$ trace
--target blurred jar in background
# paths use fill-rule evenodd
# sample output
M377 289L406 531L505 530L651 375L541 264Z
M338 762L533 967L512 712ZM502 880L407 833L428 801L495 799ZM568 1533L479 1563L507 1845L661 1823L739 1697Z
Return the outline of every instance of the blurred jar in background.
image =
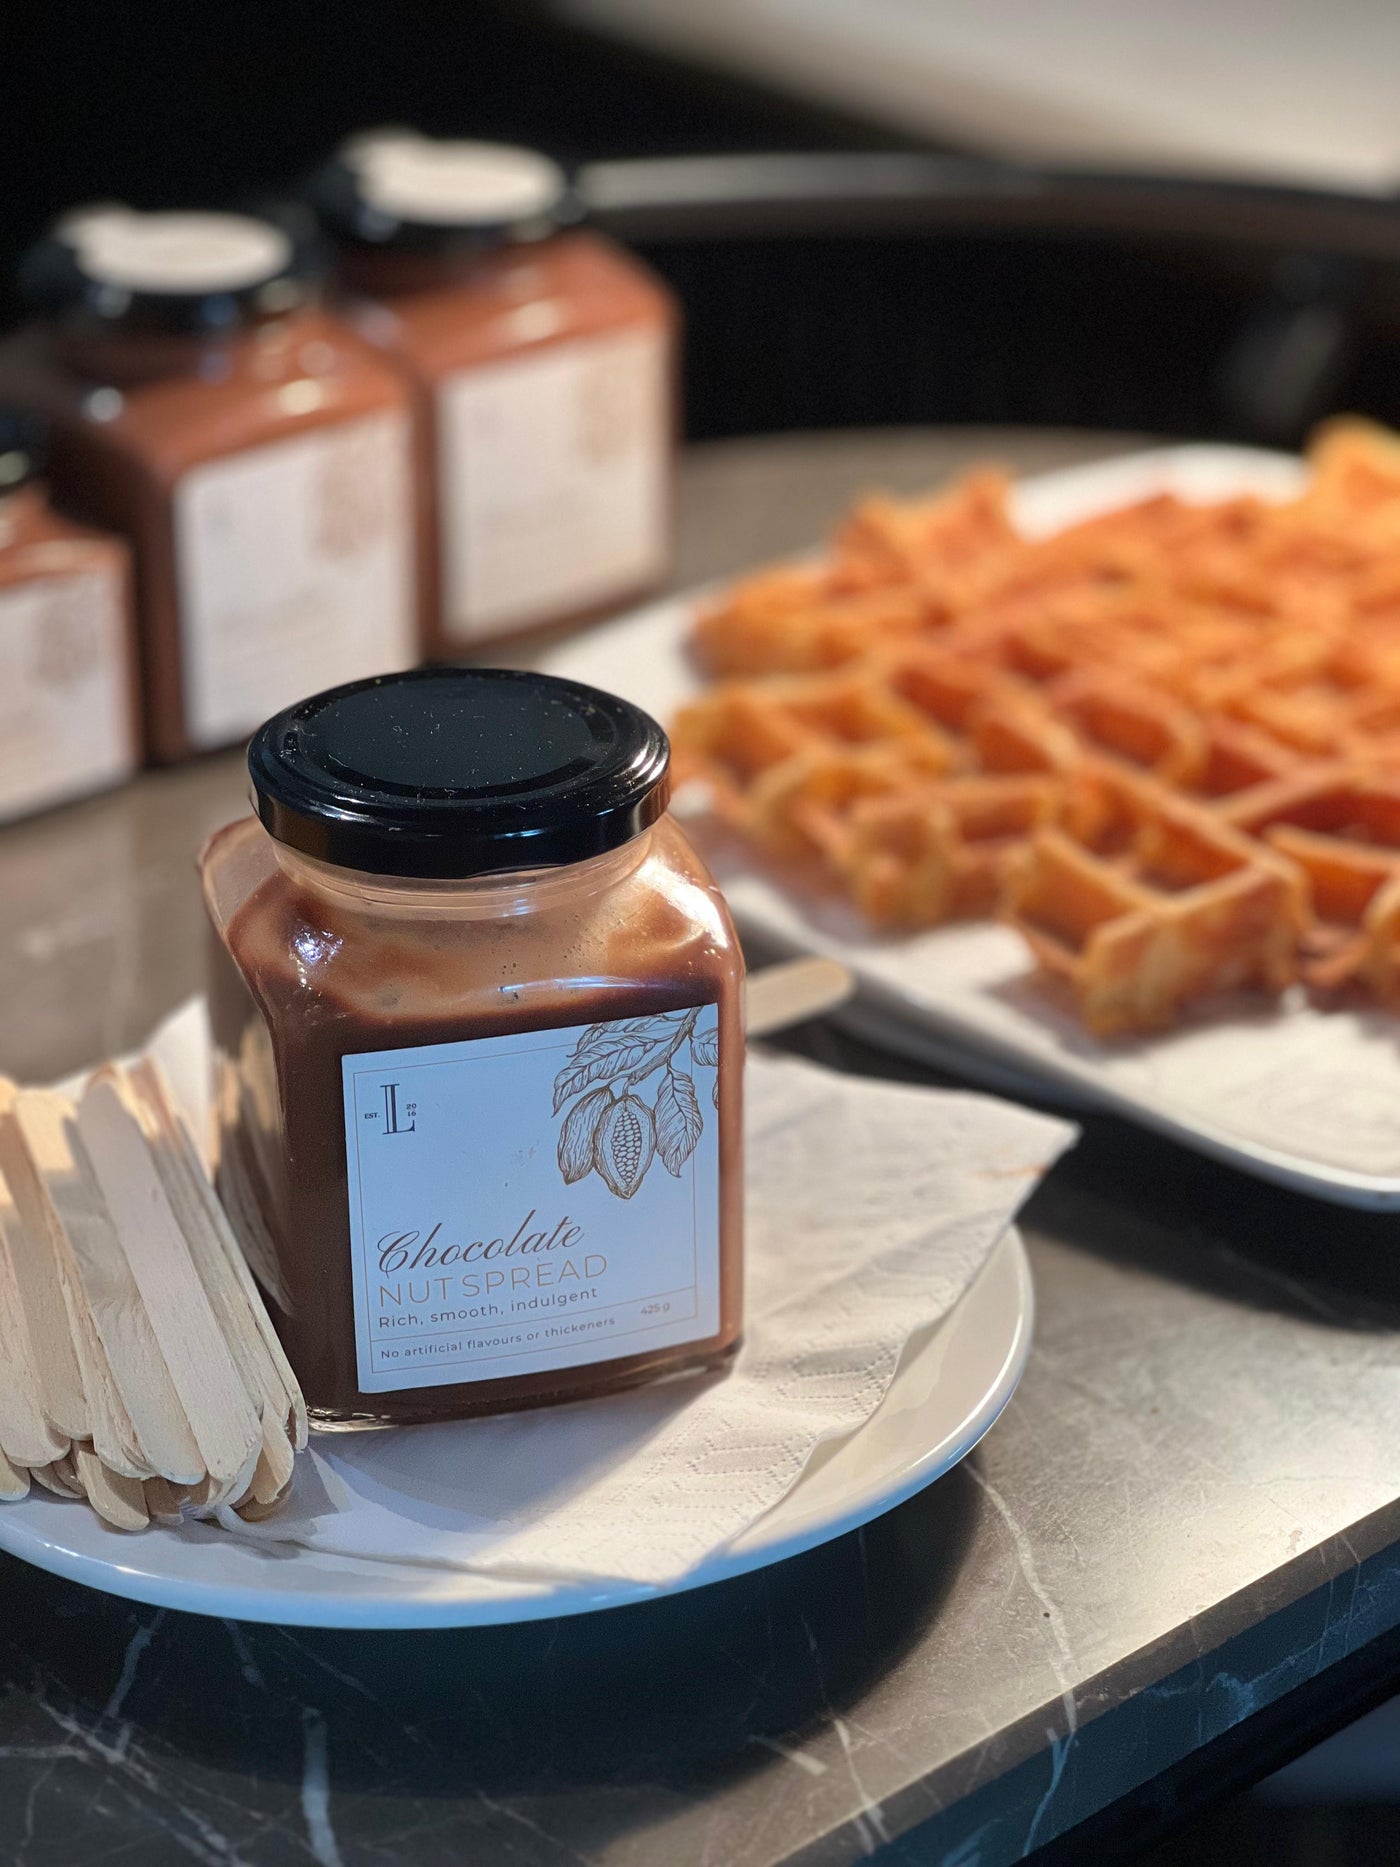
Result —
M404 666L417 659L414 457L409 399L398 375L361 339L317 304L317 272L305 244L270 219L207 213L139 213L118 205L71 212L26 259L22 282L39 320L0 348L0 393L23 401L49 418L54 489L79 512L126 534L134 546L149 752L164 761L241 740L272 710L329 684Z
M678 315L673 299L639 261L576 223L578 214L563 171L541 154L504 145L427 139L406 130L382 130L352 138L309 183L309 199L336 248L341 307L363 333L397 360L417 390L425 469L437 484L422 553L425 639L438 656L467 653L530 629L586 618L659 586L671 565Z
M44 438L41 422L0 405L0 822L105 788L129 778L139 762L135 648L130 609L129 557L122 541L70 521L53 510L41 478Z

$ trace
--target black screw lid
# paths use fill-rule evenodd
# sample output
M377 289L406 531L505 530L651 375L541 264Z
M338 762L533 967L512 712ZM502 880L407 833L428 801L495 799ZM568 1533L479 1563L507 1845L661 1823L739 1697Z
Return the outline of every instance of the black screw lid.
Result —
M277 216L204 212L141 212L116 202L71 210L22 258L20 288L32 308L48 316L110 326L120 322L164 330L217 332L252 318L284 311L308 297L322 270L317 234L304 209L290 209Z
M541 239L580 218L580 205L564 171L545 154L513 145L427 137L406 129L380 129L352 137L308 181L305 192L308 203L330 235L349 244L437 251Z
M582 684L528 672L447 668L388 675L337 687L284 710L266 723L251 741L249 762L258 816L275 839L313 858L362 873L448 879L578 862L619 847L657 820L668 803L669 744L659 724L631 703Z
M47 455L47 425L41 418L23 410L0 404L0 498L35 479L42 473Z

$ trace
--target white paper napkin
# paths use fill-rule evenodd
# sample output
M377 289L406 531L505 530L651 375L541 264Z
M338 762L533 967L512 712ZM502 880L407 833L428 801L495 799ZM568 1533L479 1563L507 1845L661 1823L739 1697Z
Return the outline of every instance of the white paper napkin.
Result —
M602 1399L474 1421L316 1438L281 1513L259 1526L227 1518L236 1536L368 1558L523 1576L595 1576L661 1584L686 1574L750 1527L791 1488L819 1444L854 1432L880 1405L906 1343L944 1317L961 1297L1041 1175L1076 1138L1070 1125L986 1097L871 1082L756 1052L747 1074L747 1289L745 1342L731 1371L722 1377L673 1381ZM152 1044L193 1113L201 1115L209 1039L201 1005L172 1019Z

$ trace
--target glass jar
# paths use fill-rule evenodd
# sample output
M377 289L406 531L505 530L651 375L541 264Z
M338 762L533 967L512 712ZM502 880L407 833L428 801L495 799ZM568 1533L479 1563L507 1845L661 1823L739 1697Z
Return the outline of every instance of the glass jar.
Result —
M53 510L40 474L44 447L42 424L16 410L0 407L0 822L109 787L130 777L140 757L128 552L120 540L74 522Z
M257 814L216 834L200 859L214 937L210 1001L217 1070L218 1182L318 1425L347 1427L450 1418L596 1394L681 1369L714 1368L736 1349L741 1325L743 962L722 895L666 808L669 750L663 731L637 708L587 687L534 674L444 668L350 685L287 710L258 732L249 755Z
M315 264L286 229L272 221L224 214L152 213L102 206L69 214L27 258L22 281L39 320L0 347L0 386L50 422L54 490L78 513L127 536L134 548L149 752L163 761L244 739L270 712L311 690L418 660L415 546L417 492L410 398L396 371L350 329L318 307Z
M578 209L561 169L537 152L502 145L430 139L401 130L354 137L310 183L310 198L336 248L342 312L402 368L417 396L425 466L436 478L421 554L425 632L431 653L450 658L528 631L594 616L661 586L671 561L678 319L675 300L638 260L577 223Z

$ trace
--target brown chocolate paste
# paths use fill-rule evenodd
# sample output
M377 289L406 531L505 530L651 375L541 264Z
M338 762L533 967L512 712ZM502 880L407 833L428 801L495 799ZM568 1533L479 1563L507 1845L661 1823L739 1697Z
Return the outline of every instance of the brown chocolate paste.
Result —
M273 1316L314 1415L322 1424L351 1425L435 1420L602 1393L672 1370L715 1367L738 1345L742 1300L742 961L725 904L707 870L671 817L662 816L639 835L589 860L523 876L486 875L465 883L389 883L304 858L246 819L217 833L201 859L213 930L210 1006L218 1072L219 1188L267 1285L281 1294ZM342 1060L347 1055L594 1024L712 1004L719 1008L716 1108L705 1093L705 1116L718 1122L720 1327L707 1339L526 1375L366 1394L358 1385Z

